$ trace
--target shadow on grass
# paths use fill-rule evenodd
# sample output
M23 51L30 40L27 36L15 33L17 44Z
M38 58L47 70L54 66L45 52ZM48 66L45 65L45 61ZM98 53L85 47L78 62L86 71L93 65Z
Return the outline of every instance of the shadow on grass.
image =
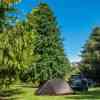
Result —
M80 100L78 99L82 100L83 99L90 100L88 99L93 100L98 100L96 99L100 100L100 90L91 90L93 91L84 92L75 94L75 95L66 96L65 98L68 99L73 99Z
M7 89L5 90L1 90L0 93L0 100L17 100L19 99L15 96L21 94L24 92L20 89Z
M20 85L21 87L26 88L37 88L37 86L27 85L28 84L24 84Z
M19 97L12 97L8 98L7 96L7 98L3 97L0 97L0 100L19 100Z

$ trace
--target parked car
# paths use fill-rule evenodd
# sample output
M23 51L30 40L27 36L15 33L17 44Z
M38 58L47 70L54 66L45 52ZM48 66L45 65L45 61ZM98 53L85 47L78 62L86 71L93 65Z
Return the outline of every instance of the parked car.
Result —
M92 87L96 85L96 82L89 78L88 79L88 87Z
M70 79L69 78L69 83L71 87L73 90L82 91L88 91L88 82L87 78L84 77L80 75L72 75Z

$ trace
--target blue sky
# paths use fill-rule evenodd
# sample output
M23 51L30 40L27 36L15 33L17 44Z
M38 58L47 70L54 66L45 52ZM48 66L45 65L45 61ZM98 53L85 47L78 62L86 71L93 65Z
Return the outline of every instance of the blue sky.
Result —
M80 60L80 56L79 58L80 52L85 42L88 38L92 30L95 26L100 26L100 0L41 0L44 2L48 3L53 11L55 16L57 17L57 20L59 24L61 30L62 36L64 39L64 44L65 52L71 61L76 61ZM22 0L22 1L18 6L23 12L27 13L31 11L31 9L37 6L39 0ZM23 16L24 18L24 15L20 15Z

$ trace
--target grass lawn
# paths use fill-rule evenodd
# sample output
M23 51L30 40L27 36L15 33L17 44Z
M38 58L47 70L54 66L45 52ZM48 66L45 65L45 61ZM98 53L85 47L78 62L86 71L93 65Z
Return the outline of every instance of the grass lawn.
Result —
M0 100L100 100L100 87L96 88L92 88L88 90L90 91L87 92L79 93L77 93L73 95L58 96L35 96L34 94L35 90L34 88L21 85L17 85L10 88L11 89L1 90L0 93Z

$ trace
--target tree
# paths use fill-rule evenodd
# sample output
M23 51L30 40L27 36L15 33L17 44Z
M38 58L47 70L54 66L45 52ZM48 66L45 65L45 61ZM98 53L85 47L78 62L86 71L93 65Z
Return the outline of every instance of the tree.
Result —
M100 27L96 27L93 31L89 39L86 44L85 43L84 49L82 53L82 59L83 57L82 61L82 65L81 69L84 74L88 77L100 82Z
M16 12L16 8L12 5L16 2L18 2L18 0L0 0L0 88L2 85L9 84L11 79L11 73L13 78L14 78L16 74L14 67L12 67L13 65L11 67L12 53L12 49L11 51L12 46L10 37L12 35L13 37L13 33L9 33L11 32L10 28L14 28L10 25L15 21L12 20L15 20L15 16L14 18L11 14L13 13L11 12ZM15 38L14 36L12 40Z
M63 45L61 37L59 28L57 24L56 18L53 16L53 12L51 10L48 6L47 4L41 3L40 4L37 8L34 8L30 14L28 16L28 23L31 29L31 31L34 31L35 29L36 37L34 43L34 50L33 50L36 56L35 58L36 58L34 62L33 61L33 66L31 66L28 70L28 72L31 77L33 81L37 81L41 82L54 78L64 78L65 74L66 75L68 71L69 73L70 66L69 62L65 54L64 53Z
M34 61L33 44L34 38L34 34L32 31L31 33L27 31L28 27L26 26L28 25L24 23L26 22L18 23L17 22L16 26L15 26L11 29L7 30L7 31L0 34L0 80L1 84L5 85L6 84L13 81L17 78L19 77L20 71L24 70L25 69L30 66L33 62Z
M5 28L9 27L10 24L12 19L13 22L15 19L16 18L10 15L12 12L16 12L16 10L13 6L14 3L19 1L17 0L0 0L0 31L1 33L4 29L5 31Z

